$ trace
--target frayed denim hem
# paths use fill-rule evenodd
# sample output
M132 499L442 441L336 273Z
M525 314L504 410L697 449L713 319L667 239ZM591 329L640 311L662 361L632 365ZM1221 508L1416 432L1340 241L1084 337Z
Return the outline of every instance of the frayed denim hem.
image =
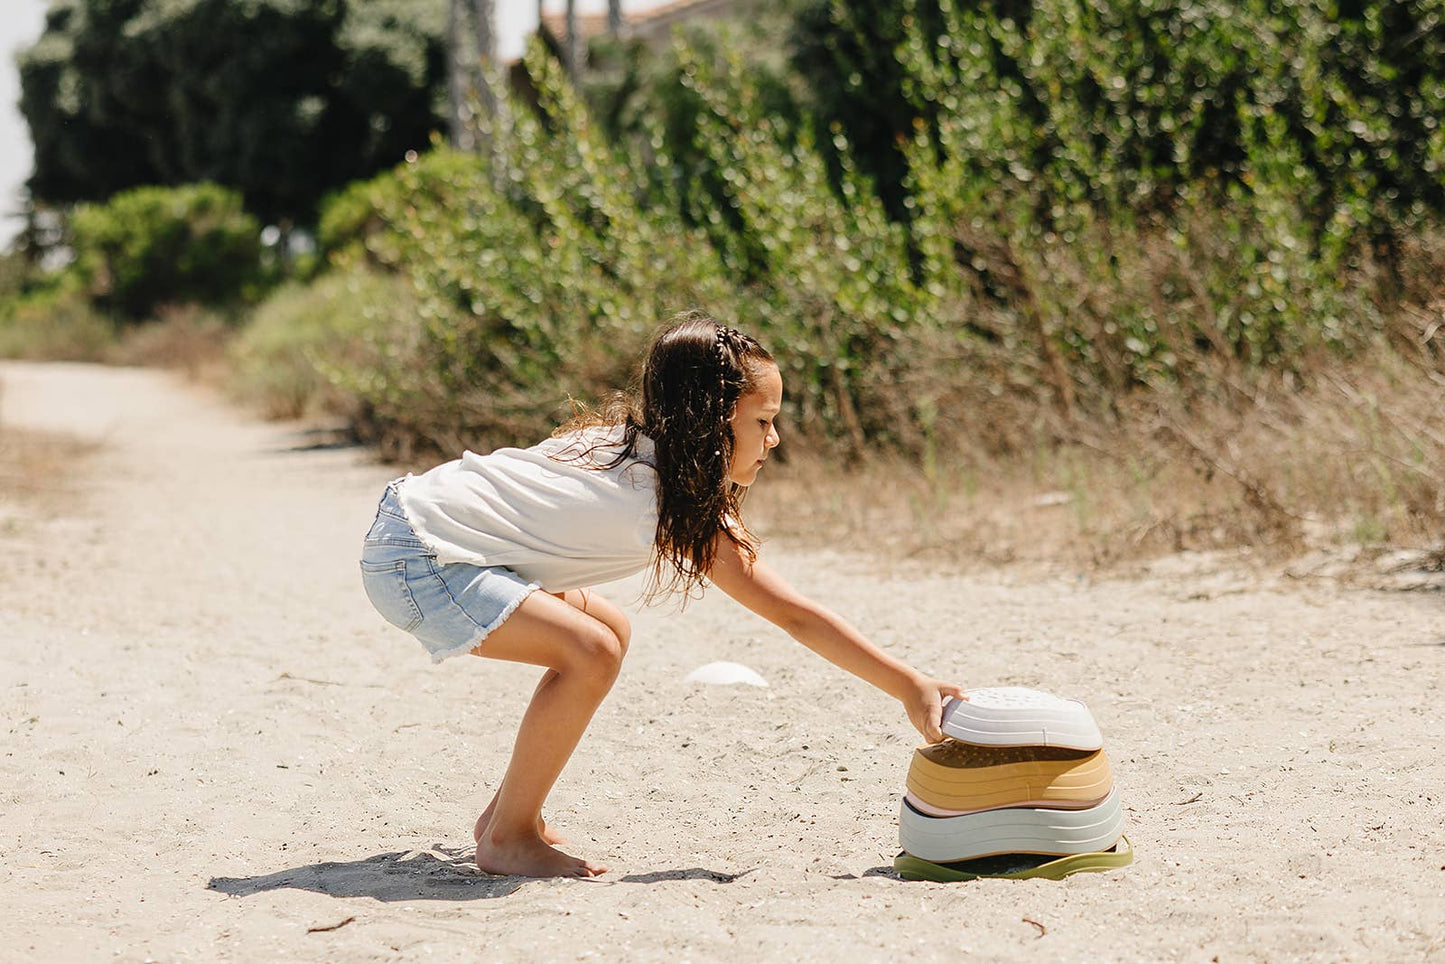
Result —
M469 641L431 653L431 660L434 665L453 657L471 653L493 632L506 621L521 604L535 591L541 588L540 583L529 582L526 591L522 593L503 610L491 624L480 629Z

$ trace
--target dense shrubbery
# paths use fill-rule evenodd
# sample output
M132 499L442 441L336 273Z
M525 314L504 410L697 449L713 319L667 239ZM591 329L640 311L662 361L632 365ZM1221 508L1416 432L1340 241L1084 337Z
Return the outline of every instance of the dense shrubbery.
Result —
M214 185L203 184L174 188L144 187L119 193L103 204L79 206L73 217L71 243L76 259L74 269L97 306L133 320L146 319L161 303L225 304L253 294L261 279L260 225L243 210L240 194Z
M411 286L401 277L354 267L330 272L309 285L293 283L278 288L257 308L245 326L230 343L228 353L239 395L275 418L335 413L357 418L365 417L351 393L339 392L326 375L344 369L353 378L358 370L378 368L386 356L384 342L403 343L403 332L415 327L415 304Z
M63 221L64 241L73 261L50 270L35 263L35 252L21 245L0 260L0 357L132 362L146 360L146 350L155 349L154 364L171 366L196 353L178 343L218 342L237 307L258 297L270 280L262 262L259 224L243 211L239 194L213 185L205 184L176 188L144 187L117 194L104 204L81 205ZM156 319L166 322L160 326L139 325ZM164 331L138 332L151 326Z
M322 245L343 261L359 259L409 276L417 292L419 325L407 332L409 358L383 373L360 372L348 381L384 428L440 446L497 444L538 433L567 412L569 394L591 398L626 382L637 353L659 319L689 304L723 305L736 295L721 259L698 230L687 228L669 206L638 204L647 189L646 174L623 163L595 128L552 62L538 54L530 60L542 99L538 114L517 106L514 128L499 146L502 153L496 167L442 149L367 184L355 186L328 205L321 221Z
M108 316L96 310L84 293L70 282L43 288L23 294L0 295L0 358L89 361L99 359L115 341L117 327Z
M1438 243L1441 91L1441 31L1423 4L1368 5L1350 20L1308 3L1075 0L961 5L925 0L883 32L898 48L886 59L863 43L888 14L848 0L828 0L833 37L813 45L851 66L842 93L818 98L774 56L759 68L725 32L687 40L591 89L602 109L587 109L541 49L527 58L535 100L514 102L493 153L477 158L440 149L331 199L317 233L336 274L316 298L285 292L267 327L279 335L268 356L310 360L364 430L395 454L419 445L446 452L533 440L567 414L569 395L591 400L625 382L650 330L677 309L696 305L758 334L777 354L787 376L789 432L818 446L905 452L932 473L942 452L1040 453L1063 438L1122 453L1120 470L1148 479L1170 463L1234 481L1245 520L1222 526L1213 514L1139 523L1182 544L1216 533L1298 532L1283 504L1328 507L1330 499L1286 471L1241 467L1220 453L1228 438L1180 420L1192 407L1224 427L1237 400L1271 398L1288 413L1287 387L1308 383L1320 360L1390 340L1402 371L1440 370ZM1346 487L1375 527L1424 529L1445 513L1437 449L1409 441L1429 437L1431 416L1386 438L1320 434L1393 468L1380 492ZM358 291L375 300L365 350L328 355L335 332L289 320L355 302ZM1390 46L1385 20L1413 17L1412 46ZM1307 476L1354 479L1345 457ZM392 288L355 288L358 270L392 278ZM873 111L886 124L859 132L849 120ZM813 60L819 87L837 79ZM1098 433L1110 421L1122 423L1110 442Z
M936 0L802 0L791 34L766 17L750 26L694 29L664 51L613 45L577 93L540 44L527 55L525 93L509 100L491 146L478 157L440 148L330 197L316 231L327 270L317 280L276 290L231 350L236 369L273 414L339 411L392 455L531 442L584 401L624 384L655 325L682 308L699 307L757 334L777 355L786 375L789 433L822 448L905 453L932 478L941 452L1039 454L1071 441L1117 455L1127 472L1151 475L1167 462L1234 479L1251 520L1229 532L1298 532L1300 518L1280 509L1300 480L1238 467L1179 413L1279 404L1300 386L1328 384L1321 361L1388 344L1383 371L1442 374L1440 235L1445 224L1445 10L1426 0L1329 5L1309 0ZM258 289L257 231L233 197L202 187L122 195L73 219L77 265L42 284L0 273L0 353L48 342L47 316L81 341L109 336L103 309L141 318L162 301L223 301ZM1437 445L1439 413L1347 441L1385 468L1378 493L1348 486L1383 528L1445 518ZM1193 533L1214 523L1185 519L1151 531ZM1137 456L1144 437L1159 451Z
M649 329L676 309L696 304L754 330L776 350L789 377L791 419L810 437L923 451L944 433L1015 445L998 408L1108 411L1132 386L1196 380L1223 365L1294 365L1321 348L1348 348L1370 338L1390 297L1390 238L1407 234L1441 207L1433 191L1445 145L1429 125L1442 83L1426 69L1439 41L1423 6L1402 5L1425 30L1408 56L1386 45L1377 13L1334 22L1310 4L1157 0L1144 6L1101 0L956 6L939 0L898 20L894 87L914 121L895 148L905 179L880 191L876 143L857 149L842 124L809 123L775 71L750 69L735 43L680 43L651 69L674 83L649 103L647 82L628 81L629 100L597 125L541 50L528 57L539 103L512 105L512 124L490 161L438 152L342 194L326 208L319 236L339 259L365 259L413 280L424 320L407 364L353 381L380 421L439 445L528 438L564 411L569 392L588 397L623 380ZM1387 119L1367 119L1360 92L1393 70L1402 82L1373 100ZM833 3L834 30L847 37L856 3ZM847 84L877 100L872 80L855 70ZM1327 45L1351 37L1353 60ZM1389 173L1393 202L1376 198Z
M1322 4L1314 0L1050 0L1046 2L925 0L883 6L860 0L812 0L796 20L793 57L805 76L827 78L812 88L814 107L822 121L879 133L855 152L861 168L895 186L909 169L896 139L912 140L914 119L967 125L969 158L994 177L1043 176L1037 189L1048 198L1151 213L1169 210L1186 184L1223 192L1231 186L1249 189L1261 147L1289 147L1309 226L1320 235L1365 228L1375 234L1410 229L1445 203L1440 122L1445 94L1440 64L1445 57L1445 10L1430 0Z

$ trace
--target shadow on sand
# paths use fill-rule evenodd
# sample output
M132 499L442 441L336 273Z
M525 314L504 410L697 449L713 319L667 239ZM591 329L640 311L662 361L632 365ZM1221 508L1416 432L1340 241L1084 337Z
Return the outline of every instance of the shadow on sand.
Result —
M860 874L849 874L831 875L832 879L839 880L855 880L867 877L886 877L895 880L899 879L892 866L878 866L867 869Z
M702 880L725 884L733 882L753 872L757 868L753 868L737 873L725 873L699 868L688 868L688 869L660 871L642 874L634 874L619 878L619 882L652 884L666 881L689 880Z
M207 889L239 898L278 889L303 889L339 898L370 897L379 901L436 900L461 901L507 897L533 878L480 873L472 862L472 849L435 846L427 850L398 851L347 862L323 862L250 877L212 877ZM752 872L725 873L699 868L693 868L597 879L596 883L653 883L682 880L705 880L717 883L730 883Z
M411 900L470 900L507 897L530 879L516 876L496 876L478 872L472 861L472 849L434 847L427 850L398 851L347 862L327 861L256 876L235 878L217 877L210 880L208 889L233 896L244 896L280 889L302 889L341 898L368 897L385 902Z
M286 442L270 450L274 454L300 453L358 448L360 444L354 432L346 425L321 425L304 428L288 433L289 437Z

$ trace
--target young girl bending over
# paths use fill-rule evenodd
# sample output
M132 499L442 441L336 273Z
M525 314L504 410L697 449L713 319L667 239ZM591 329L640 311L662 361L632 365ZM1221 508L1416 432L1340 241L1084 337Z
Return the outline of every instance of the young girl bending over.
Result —
M389 483L365 543L361 567L367 594L384 618L420 639L435 661L463 653L547 667L521 721L508 768L493 799L475 823L476 865L486 872L535 876L594 876L606 867L562 853L541 814L545 799L616 676L630 640L629 621L616 606L588 587L651 569L653 593L693 593L709 581L825 658L898 699L915 727L932 743L941 739L941 697L962 695L961 687L919 673L876 647L840 617L797 592L759 558L756 540L742 522L738 502L780 440L776 423L784 392L778 366L758 341L697 313L685 313L657 334L644 363L639 398L618 398L601 412L582 416L536 447L473 454Z

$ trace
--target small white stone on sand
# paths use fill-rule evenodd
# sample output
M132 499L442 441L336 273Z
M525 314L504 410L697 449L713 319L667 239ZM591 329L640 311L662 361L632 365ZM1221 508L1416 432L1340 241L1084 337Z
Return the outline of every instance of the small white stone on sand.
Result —
M719 661L704 665L692 671L684 678L684 682L720 685L743 684L760 687L768 687L768 682L752 669L739 663L724 661Z

